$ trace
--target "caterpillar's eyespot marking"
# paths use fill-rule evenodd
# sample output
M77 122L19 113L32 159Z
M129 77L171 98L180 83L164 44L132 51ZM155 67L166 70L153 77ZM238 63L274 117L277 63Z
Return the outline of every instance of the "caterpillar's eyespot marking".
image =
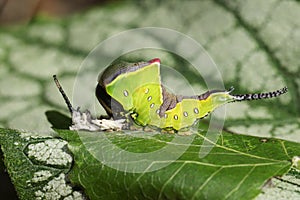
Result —
M195 114L199 114L199 112L198 108L194 108L194 112Z
M160 113L160 109L157 109L156 112L158 115Z
M149 101L151 101L152 97L153 96L150 96L146 99Z
M146 94L150 93L149 92L149 88L146 88L145 93Z
M188 117L188 113L185 111L184 110L183 115L186 117Z
M124 90L123 93L124 96L127 97L128 97L129 94L127 90Z
M165 112L164 117L165 118L169 117L168 116Z
M177 120L178 120L178 115L174 115L174 119Z
M155 104L153 102L151 105L150 103L150 108L153 108Z

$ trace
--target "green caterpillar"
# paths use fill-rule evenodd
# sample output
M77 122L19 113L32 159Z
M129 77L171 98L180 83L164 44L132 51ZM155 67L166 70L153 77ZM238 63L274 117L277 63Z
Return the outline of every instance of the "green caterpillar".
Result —
M99 77L96 89L96 94L97 98L106 111L109 117L115 119L124 118L124 113L128 113L136 124L143 126L151 125L163 129L170 129L179 130L190 126L194 124L196 120L203 118L218 107L227 103L237 101L264 99L276 97L287 92L287 87L272 92L253 94L247 94L235 95L231 94L233 87L228 90L215 90L209 91L200 95L190 96L175 95L168 92L161 83L160 76L160 60L156 58L147 62L129 63L121 63L116 65L112 65L105 69Z

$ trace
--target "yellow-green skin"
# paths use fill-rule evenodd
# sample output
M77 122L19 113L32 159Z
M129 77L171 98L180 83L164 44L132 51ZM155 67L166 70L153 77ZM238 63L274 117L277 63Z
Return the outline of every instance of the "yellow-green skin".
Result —
M154 59L147 62L131 63L124 63L109 66L100 76L96 90L96 95L99 101L105 109L109 116L115 119L123 117L125 112L129 113L133 120L139 125L143 126L150 125L165 129L170 129L179 130L190 126L194 124L196 120L203 118L218 107L223 105L229 102L238 101L262 99L276 97L287 92L287 87L272 92L253 94L231 95L233 88L229 91L225 90L217 90L209 91L201 95L189 96L174 95L167 92L161 84L160 75L160 59Z
M132 112L132 117L136 123L143 126L150 125L158 127L163 129L170 128L177 130L193 125L196 120L205 116L219 106L233 100L233 97L227 92L220 92L212 94L203 100L198 100L191 98L185 98L180 102L178 102L174 108L167 110L160 117L160 109L163 102L163 98L160 77L160 62L152 62L142 68L135 71L121 74L112 81L106 85L106 92L123 106L124 110Z

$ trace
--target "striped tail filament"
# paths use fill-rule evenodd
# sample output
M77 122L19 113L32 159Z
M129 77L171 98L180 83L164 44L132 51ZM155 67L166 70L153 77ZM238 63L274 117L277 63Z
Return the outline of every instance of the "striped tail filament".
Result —
M251 100L265 99L269 98L273 98L281 95L285 93L287 93L288 90L287 87L282 87L284 88L275 91L263 93L246 94L243 94L231 95L235 97L234 101L238 101Z

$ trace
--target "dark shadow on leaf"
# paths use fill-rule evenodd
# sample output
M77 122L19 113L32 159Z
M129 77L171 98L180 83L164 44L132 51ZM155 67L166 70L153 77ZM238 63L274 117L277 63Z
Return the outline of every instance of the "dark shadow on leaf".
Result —
M1 196L2 194L5 199L17 200L18 199L17 194L12 183L7 171L5 168L3 161L4 158L3 153L0 149L0 187L2 191L1 192Z
M63 114L59 112L54 110L49 110L51 111L46 111L45 114L47 118L48 121L52 124L52 128L57 129L69 129L69 125L70 127L72 124L72 119L70 117Z

